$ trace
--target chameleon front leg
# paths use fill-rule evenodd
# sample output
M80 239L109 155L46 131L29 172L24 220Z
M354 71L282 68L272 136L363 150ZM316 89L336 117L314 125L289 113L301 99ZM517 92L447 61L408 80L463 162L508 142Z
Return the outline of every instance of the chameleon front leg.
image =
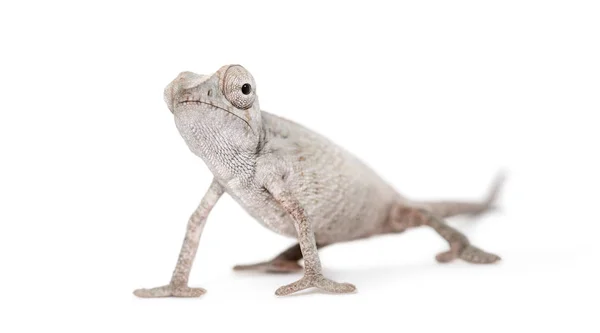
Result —
M328 292L335 293L348 293L357 290L354 285L347 283L338 283L324 277L322 273L321 263L319 257L314 233L310 222L299 202L288 192L283 184L277 183L266 188L286 212L293 218L302 255L304 259L304 276L299 280L293 283L281 287L276 290L276 295L281 296L288 295L311 287L315 287Z
M145 298L162 297L198 297L207 292L201 288L192 288L188 287L188 282L191 269L197 250L202 231L209 213L224 192L223 186L213 179L212 183L197 208L188 220L187 229L185 237L171 281L168 285L163 286L150 289L138 289L134 291L134 295Z
M242 265L237 265L232 268L236 271L261 271L271 273L288 273L300 271L304 268L297 262L303 258L300 246L300 244L295 244L271 260L254 264ZM328 244L321 244L317 243L317 249L320 249Z

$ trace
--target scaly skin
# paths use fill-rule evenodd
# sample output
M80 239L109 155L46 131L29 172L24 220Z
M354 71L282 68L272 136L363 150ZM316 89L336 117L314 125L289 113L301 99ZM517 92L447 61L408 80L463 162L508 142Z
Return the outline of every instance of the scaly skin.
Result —
M413 202L400 195L368 167L348 152L321 136L295 123L260 110L253 77L240 65L223 66L213 75L207 76L184 72L165 88L165 100L175 119L176 126L192 152L204 160L215 178L199 206L190 219L178 262L169 285L150 289L139 289L133 293L140 297L194 297L202 295L205 291L199 288L188 288L187 283L203 227L210 211L224 192L228 193L251 215L266 227L283 235L297 238L298 244L269 261L257 264L236 266L235 270L260 270L270 272L291 272L303 269L297 261L304 258L304 278L276 290L276 295L285 295L312 287L333 293L349 293L356 289L352 284L334 282L323 276L317 249L324 246L389 233L398 233L414 227L429 226L449 243L450 250L435 256L440 263L458 258L475 263L489 263L497 261L499 257L472 246L464 235L446 224L442 218L462 214L476 215L491 209L500 187L500 180L496 183L487 199L480 203L450 202Z

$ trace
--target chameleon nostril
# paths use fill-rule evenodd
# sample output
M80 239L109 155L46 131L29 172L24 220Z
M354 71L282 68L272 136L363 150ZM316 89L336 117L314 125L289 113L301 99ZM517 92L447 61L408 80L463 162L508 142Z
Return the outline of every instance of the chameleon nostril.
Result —
M212 96L212 91L210 88L207 93L208 96Z

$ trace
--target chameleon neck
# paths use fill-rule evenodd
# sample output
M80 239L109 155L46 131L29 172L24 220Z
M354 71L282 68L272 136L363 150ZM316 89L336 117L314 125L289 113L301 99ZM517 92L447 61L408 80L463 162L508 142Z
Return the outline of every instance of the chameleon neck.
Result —
M187 142L194 153L202 158L209 168L217 178L227 181L235 178L239 179L249 178L253 173L255 168L256 146L248 136L244 134L232 137L232 133L226 128L216 130L209 126L198 125L200 126L191 126L191 133L193 143ZM234 133L241 133L238 131L231 131Z

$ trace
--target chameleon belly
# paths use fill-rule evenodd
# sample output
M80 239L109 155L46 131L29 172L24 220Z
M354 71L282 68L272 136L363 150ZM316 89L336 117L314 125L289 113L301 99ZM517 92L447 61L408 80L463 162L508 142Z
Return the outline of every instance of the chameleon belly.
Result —
M310 220L318 242L330 243L366 237L380 232L386 222L391 207L398 199L396 192L365 165L346 151L319 135L299 125L267 113L262 112L263 119L267 133L264 154L269 154L270 150L277 154L285 171L283 177L293 195L300 203ZM284 235L295 237L296 233L292 219L268 193L261 193L260 184L254 184L254 190L241 193L234 189L231 194L249 213L267 227Z

